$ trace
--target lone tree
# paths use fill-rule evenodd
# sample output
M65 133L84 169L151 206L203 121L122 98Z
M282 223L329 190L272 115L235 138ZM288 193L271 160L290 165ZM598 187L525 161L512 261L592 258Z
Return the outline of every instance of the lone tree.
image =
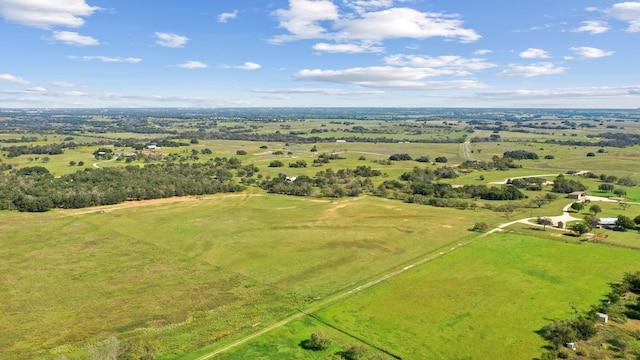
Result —
M618 215L616 222L616 225L622 229L624 232L628 229L633 229L636 225L634 221L630 218L626 216L622 215Z
M537 223L541 225L543 225L543 230L547 231L546 230L547 225L548 226L552 226L553 225L553 221L550 218L546 217L540 217L537 219Z
M594 215L590 215L590 214L584 216L584 220L583 221L586 226L591 230L597 227L599 219Z
M572 225L571 229L579 236L581 236L589 231L589 227L584 223L576 223Z
M622 197L626 195L627 193L625 189L619 188L615 188L613 191L614 194L620 197Z
M605 184L600 184L597 189L603 192L609 192L613 191L614 187L614 185L609 183L603 183Z
M601 212L602 212L602 210L600 206L596 204L589 206L589 211L596 215Z
M317 331L311 334L310 339L304 341L302 345L305 349L316 350L324 350L330 346L333 341L320 331Z
M571 204L571 209L575 210L575 212L579 212L584 209L585 205L581 202L575 202Z
M549 203L549 199L548 199L544 196L536 196L535 198L531 200L531 204L536 206L539 208L548 203Z
M479 232L483 232L487 230L488 229L488 225L484 222L476 222L471 230L474 231Z
M363 346L358 344L359 345L352 345L347 348L342 354L345 359L350 360L355 360L362 359L366 356L368 352L367 348Z

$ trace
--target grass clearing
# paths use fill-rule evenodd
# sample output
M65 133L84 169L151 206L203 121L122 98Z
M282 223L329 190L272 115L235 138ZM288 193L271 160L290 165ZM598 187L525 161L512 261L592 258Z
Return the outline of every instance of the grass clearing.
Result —
M465 230L476 221L497 222L496 214L484 210L468 211L434 208L369 197L332 201L257 194L207 196L202 200L152 202L145 206L121 206L76 210L58 210L42 214L2 212L0 257L10 260L0 263L0 330L4 334L0 343L0 352L12 358L54 358L64 355L77 360L88 353L83 341L102 341L112 334L121 338L138 337L159 343L166 359L181 356L213 343L219 343L261 328L317 297L321 298L378 275L452 243L471 233Z
M322 310L317 314L324 320L352 334L408 359L530 359L539 355L545 342L534 332L555 318L564 318L572 313L572 306L582 309L596 303L609 290L608 284L619 279L625 271L636 271L640 252L588 243L573 244L508 233L493 235L412 270ZM279 338L285 330L260 340L258 344L290 344L291 340ZM245 358L244 354L251 351L251 344L230 353L228 359Z

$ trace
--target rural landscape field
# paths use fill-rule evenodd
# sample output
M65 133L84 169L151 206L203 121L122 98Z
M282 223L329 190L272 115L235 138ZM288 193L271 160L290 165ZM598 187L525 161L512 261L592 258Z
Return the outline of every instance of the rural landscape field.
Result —
M9 359L471 359L637 358L640 354L640 264L640 145L640 110L597 110L373 108L265 109L176 110L170 109L4 110L0 112L0 329L0 354ZM609 315L605 324L596 313Z

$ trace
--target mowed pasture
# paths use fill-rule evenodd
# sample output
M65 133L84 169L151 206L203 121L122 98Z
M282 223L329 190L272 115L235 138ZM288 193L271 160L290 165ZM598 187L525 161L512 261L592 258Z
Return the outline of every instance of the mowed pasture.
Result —
M133 338L155 343L165 358L171 358L257 330L301 307L364 282L454 243L471 234L467 229L477 220L495 224L496 214L484 210L466 211L432 208L369 197L332 201L256 194L161 200L157 202L129 203L97 209L57 210L42 214L2 212L0 256L4 259L0 266L0 352L10 359L33 358L52 359L64 355L71 359L87 357L87 342L100 342L113 335L122 341Z
M567 318L573 314L574 309L585 310L602 299L610 289L609 284L620 279L625 272L636 271L640 252L591 243L568 243L509 233L496 233L408 271L317 312L316 316L344 332L339 333L319 322L305 318L218 357L222 359L254 358L268 359L295 354L287 358L323 359L350 344L362 339L404 359L534 359L543 352L544 340L535 332L554 319ZM322 331L335 340L334 346L320 353L302 349L300 343L316 331Z

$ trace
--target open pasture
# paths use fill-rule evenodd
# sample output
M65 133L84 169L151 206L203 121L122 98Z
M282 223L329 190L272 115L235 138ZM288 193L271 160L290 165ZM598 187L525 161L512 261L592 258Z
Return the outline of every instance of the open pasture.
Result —
M578 244L551 241L534 237L506 233L492 235L366 290L318 312L320 318L350 334L407 359L532 359L540 355L544 342L536 332L554 318L566 318L572 314L572 307L582 310L599 301L609 290L609 283L618 280L626 271L635 271L640 255L635 251L588 243ZM296 344L318 330L329 332L324 325L307 323L306 328L298 323L289 325L294 331L283 330L266 335L219 358L224 359L244 358L259 348L265 359L297 350ZM339 342L354 341L343 334ZM303 358L323 358L310 354Z
M168 358L191 352L208 344L260 328L300 306L357 284L457 241L470 233L466 229L476 221L496 222L495 213L432 208L366 197L341 201L327 201L279 196L245 194L198 199L124 204L96 209L58 210L43 214L3 213L0 255L5 260L0 266L0 321L0 352L12 358L54 358L64 355L76 360L87 354L85 341L102 341L112 334L120 339L139 338L154 342Z

